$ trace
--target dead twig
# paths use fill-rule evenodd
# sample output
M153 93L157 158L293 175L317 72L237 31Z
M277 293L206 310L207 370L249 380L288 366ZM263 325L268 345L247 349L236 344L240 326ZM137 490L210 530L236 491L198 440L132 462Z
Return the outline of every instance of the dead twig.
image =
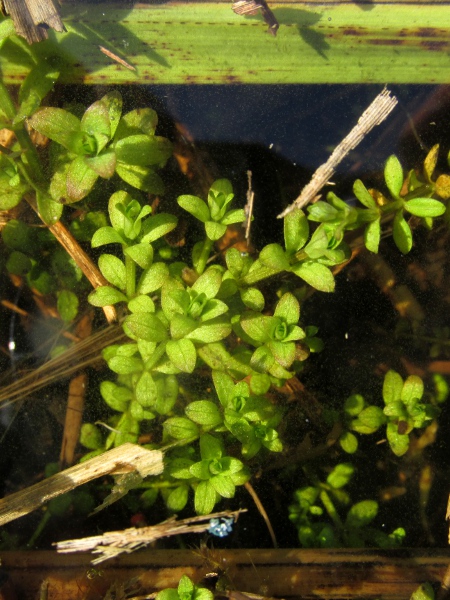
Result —
M62 541L55 544L59 553L66 553L91 551L101 556L91 561L94 565L124 553L129 553L142 548L159 539L176 535L191 533L202 533L210 529L210 519L231 518L236 520L241 513L246 512L245 508L235 511L226 511L184 519L178 522L175 516L157 525L140 528L130 528L125 530L108 532L102 535L78 539Z
M373 128L383 122L397 104L397 98L391 95L390 91L384 88L382 92L378 95L361 116L356 125L344 139L340 142L326 162L317 169L308 185L304 187L301 193L294 202L278 215L278 218L282 218L295 209L300 209L311 201L315 199L323 186L327 184L334 173L336 168L352 149L354 149Z
M23 490L12 494L0 500L0 525L7 523L31 512L50 500L94 479L108 475L114 475L137 472L141 477L160 474L164 469L162 452L158 450L149 450L134 444L126 443L91 459L67 469Z

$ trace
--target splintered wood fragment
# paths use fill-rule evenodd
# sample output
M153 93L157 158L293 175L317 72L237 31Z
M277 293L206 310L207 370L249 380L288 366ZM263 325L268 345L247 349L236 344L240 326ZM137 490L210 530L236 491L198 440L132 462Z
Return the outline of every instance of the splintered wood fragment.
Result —
M101 535L58 542L55 545L59 553L85 552L89 551L101 555L90 562L95 565L124 553L129 553L142 548L159 539L176 535L191 533L203 533L209 529L211 519L230 518L236 521L239 515L247 510L243 509L235 511L226 511L189 518L178 521L173 517L157 525L139 528L131 528L120 531L112 531Z
M235 0L233 3L232 8L235 13L239 15L256 15L260 10L264 20L269 27L267 32L275 37L279 28L279 24L275 16L265 0Z
M100 45L99 48L101 52L114 61L132 71L136 71L136 68L117 55Z
M17 34L25 38L29 44L41 41L48 38L48 28L51 28L59 32L66 31L60 15L57 3L52 0L2 0L6 13L10 15L14 23Z
M247 172L248 182L247 198L247 202L244 208L245 215L246 219L244 224L245 230L245 238L248 245L250 245L250 236L251 224L253 216L254 196L255 196L254 192L252 188L252 173L249 169Z
M391 94L389 90L384 88L382 92L378 95L360 117L357 124L343 140L338 145L325 163L317 169L308 185L304 187L301 193L294 202L278 215L278 218L282 218L295 209L300 209L311 201L316 197L323 186L327 184L335 172L336 168L339 164L363 139L375 126L381 124L387 117L397 104L397 98Z
M94 479L108 475L115 475L137 471L142 478L152 475L159 475L163 470L163 452L156 450L148 450L137 445L126 443L91 459L67 469L21 491L12 494L0 500L0 525L7 523L31 512L50 500Z

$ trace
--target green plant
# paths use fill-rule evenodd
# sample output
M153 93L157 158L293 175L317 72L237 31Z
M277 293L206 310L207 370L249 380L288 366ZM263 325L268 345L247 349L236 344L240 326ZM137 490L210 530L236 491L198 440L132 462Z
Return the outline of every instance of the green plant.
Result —
M345 430L339 437L339 442L343 450L351 455L358 450L358 440L353 432L361 434L373 434L386 424L387 440L391 449L396 456L402 456L407 452L410 444L410 435L414 429L422 429L439 415L439 409L433 397L430 402L423 401L424 389L423 382L420 377L411 375L404 382L399 374L391 370L385 375L382 392L384 404L384 409L378 406L368 404L360 394L355 394L346 399L341 416L337 411L329 411L324 415L327 421L331 423L341 419Z
M157 115L149 108L135 109L122 116L122 100L119 92L110 92L85 110L38 107L59 73L57 68L37 63L20 90L18 103L14 103L4 87L0 87L1 124L15 132L17 141L0 155L0 208L11 209L25 196L48 225L65 218L77 239L103 251L97 263L107 284L98 286L87 297L93 307L117 306L126 340L104 348L103 357L113 375L99 386L108 411L103 422L83 424L80 441L90 451L86 458L128 441L146 440L151 447L166 450L166 470L160 478L141 484L141 500L148 508L160 492L171 512L184 509L193 491L195 511L208 515L221 498L230 499L274 453L282 453L287 401L276 394L289 379L301 372L306 358L323 348L316 326L301 325L301 303L308 288L331 293L335 286L333 269L347 261L352 253L348 231L360 231L369 252L378 252L382 234L391 231L397 247L405 254L412 246L414 225L433 226L433 220L446 212L450 176L443 174L434 179L438 148L434 147L425 159L423 175L410 172L405 179L399 160L393 155L385 162L385 191L369 190L358 179L352 189L361 206L351 206L332 192L304 212L298 209L285 216L283 243L269 243L255 257L231 248L216 256L215 245L232 225L246 221L245 210L235 206L232 183L224 178L213 183L205 199L183 193L177 204L202 225L201 239L194 239L191 253L176 254L164 239L178 224L174 214L153 212L143 192L162 193L163 183L156 171L171 155L171 142L156 135ZM348 465L340 465L322 482L298 490L291 514L304 545L395 544L401 536L397 531L392 539L369 527L379 508L372 499L352 505L343 488L350 478ZM351 454L359 447L355 433L370 434L385 426L390 449L399 457L407 452L413 430L422 428L438 415L433 402L423 402L424 386L418 377L403 378L390 370L383 385L384 410L355 393L346 400L343 411L324 414L330 425L341 424L340 447ZM57 249L54 237L14 219L3 229L2 238L9 252L6 266L10 273L23 277L31 287L43 293L54 293L62 320L70 323L87 294L78 265ZM35 149L24 122L53 141L49 151ZM186 580L173 598L198 593ZM115 184L112 196L108 191L94 187L99 177ZM63 205L85 208L84 220ZM348 507L342 519L334 501ZM325 511L334 525L318 520Z
M320 482L313 476L313 485L300 488L294 493L295 501L289 508L289 518L297 528L299 540L303 547L321 547L325 548L342 547L359 547L372 546L386 548L390 548L399 546L406 533L401 527L390 534L386 534L370 525L377 515L378 511L378 503L373 500L365 500L352 504L349 495L343 488L350 482L355 470L352 464L346 463L340 463L329 474L325 482ZM345 508L346 514L343 520L338 508ZM329 520L322 520L325 516Z

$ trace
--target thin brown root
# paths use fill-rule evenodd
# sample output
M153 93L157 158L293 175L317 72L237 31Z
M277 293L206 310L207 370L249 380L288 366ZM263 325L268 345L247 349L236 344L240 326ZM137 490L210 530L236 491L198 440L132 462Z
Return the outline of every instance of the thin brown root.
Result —
M278 546L275 534L269 518L265 509L256 492L251 484L249 482L245 483L245 487L252 498L257 508L264 520L268 529L274 548L277 548Z

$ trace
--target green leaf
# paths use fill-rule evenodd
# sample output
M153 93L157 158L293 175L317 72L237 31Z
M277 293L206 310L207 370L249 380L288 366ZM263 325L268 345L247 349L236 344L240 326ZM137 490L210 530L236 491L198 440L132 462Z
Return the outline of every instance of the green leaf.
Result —
M222 279L221 274L218 269L214 268L209 268L196 280L192 287L192 289L199 295L204 293L207 298L211 299L215 297L219 291Z
M259 260L266 266L272 269L281 271L286 269L286 271L290 270L290 265L285 253L282 247L278 244L273 243L266 246L262 249L259 256Z
M63 206L60 202L55 202L51 197L38 191L36 195L37 199L37 203L38 211L41 217L45 224L49 225L53 225L61 218L63 210Z
M100 392L102 397L105 401L112 409L123 413L128 409L129 402L132 400L133 395L130 389L124 386L120 386L110 381L103 381L100 385Z
M394 422L389 422L386 429L387 437L390 446L395 455L399 457L403 456L408 450L410 441L408 435L398 433L398 424Z
M221 220L220 222L224 225L229 225L237 223L243 223L246 219L246 215L244 209L235 209L227 212Z
M232 329L226 315L223 315L207 321L185 336L189 339L199 344L210 344L214 342L217 342L225 338L230 334Z
M220 496L227 498L232 498L235 494L235 486L232 479L229 475L220 474L210 479L210 484Z
M142 166L157 165L161 165L165 163L172 154L173 149L171 143L165 138L143 134L138 134L125 137L114 144L117 160L125 164Z
M149 296L145 295L139 295L131 299L128 303L128 308L130 312L135 313L155 313L155 305L153 301Z
M195 367L197 355L196 352L195 347L192 341L188 339L181 339L177 340L169 340L166 345L166 352L169 358L174 365L183 372L192 373Z
M232 378L227 374L221 371L217 370L212 370L212 377L215 389L219 400L225 408L233 397L234 389L234 382Z
M103 178L107 179L111 178L114 174L116 165L116 157L115 153L111 150L107 150L98 155L90 157L84 157L84 161L87 166L91 169L98 175Z
M384 170L384 175L386 184L390 192L394 198L399 198L400 194L403 184L403 171L400 163L398 159L395 155L391 155L386 162Z
M123 291L126 289L126 271L125 264L120 259L113 255L105 253L100 256L98 264L102 274L108 282Z
M169 510L176 512L183 510L186 505L188 500L189 488L187 485L180 485L170 492L170 493L166 500L166 504Z
M158 117L155 111L150 108L137 108L125 114L120 121L115 137L117 139L121 139L128 136L140 133L144 133L148 135L154 135L158 121Z
M141 242L150 243L159 239L167 234L175 228L178 222L176 216L166 213L160 213L152 216L143 223L143 234Z
M191 195L183 195L178 197L177 201L179 206L191 214L200 221L204 223L210 220L210 212L208 207L206 203L201 199L195 196Z
M384 380L382 393L384 402L386 405L392 402L400 400L403 388L403 380L399 374L393 370L389 370L386 374Z
M209 240L214 241L219 240L226 232L227 226L220 223L212 221L207 221L205 224L205 231L207 236Z
M342 463L338 464L328 476L326 481L332 488L339 489L347 485L354 473L355 469L352 464L348 463Z
M346 399L344 406L344 411L347 415L352 417L356 416L364 409L365 403L363 396L358 394L354 394Z
M116 373L122 375L128 375L133 373L137 373L141 372L143 368L143 364L141 359L127 356L118 355L113 357L107 361L109 368Z
M104 447L103 437L100 430L96 425L89 423L84 423L81 427L79 442L86 448L93 450L99 449Z
M270 349L266 346L261 346L252 355L250 363L252 368L258 372L263 373L268 373L274 364L275 359Z
M325 292L333 292L335 288L335 281L332 273L328 267L319 263L312 261L303 261L292 266L291 269L295 274L317 290Z
M395 215L393 223L393 238L395 243L398 248L403 254L407 254L411 250L412 246L412 233L410 228L407 222L403 217L402 211L398 211Z
M75 202L85 198L92 189L98 178L97 173L90 168L89 168L84 159L84 156L79 156L72 161L67 172L67 178L66 182L68 198L66 200L69 202Z
M209 481L201 481L198 485L195 491L195 496L194 500L195 510L197 514L209 514L213 511L214 506L220 497L219 495Z
M403 385L400 398L405 405L411 404L414 400L419 400L422 398L424 391L424 385L422 380L419 376L412 375L408 377Z
M101 307L115 304L122 301L127 302L127 297L123 293L116 289L109 286L100 286L88 295L88 302L94 306Z
M240 290L240 296L242 301L246 307L254 311L259 311L263 310L265 302L264 295L258 289L254 287L246 288Z
M163 425L164 430L166 434L175 439L180 440L185 440L192 439L198 437L199 433L199 428L194 422L187 418L183 417L174 417L166 420Z
M353 192L357 198L365 207L369 208L376 208L376 203L375 201L361 180L357 179L354 183L353 188Z
M152 293L161 288L165 281L169 276L169 268L165 263L159 262L154 263L142 273L137 289L137 293L144 294Z
M31 116L39 106L42 100L53 88L59 76L59 71L45 61L39 61L31 70L21 85L19 91L19 100L20 106L13 123L16 124L25 118Z
M95 138L97 142L101 142L97 145L96 154L100 153L111 138L111 128L108 108L101 98L88 107L81 120L81 127L82 131L87 133Z
M77 117L65 110L58 108L52 108L46 107L40 109L30 118L28 122L31 127L43 135L60 144L70 151L77 152L78 137L81 132L81 122Z
M126 316L123 326L127 335L133 339L141 339L152 342L164 342L167 338L167 332L166 328L159 318L155 314L149 313L135 313Z
M33 265L31 259L25 254L19 251L13 251L9 256L6 263L6 267L9 273L22 276L27 274L31 270Z
M150 193L159 195L164 193L165 187L161 177L150 167L144 167L137 165L129 165L122 163L116 163L116 173L127 183L136 188Z
M137 401L142 407L147 408L152 408L157 400L158 394L158 390L155 382L150 372L144 371L141 375L136 385L135 392L135 396Z
M186 415L195 422L206 427L215 427L222 423L222 416L218 408L213 402L205 400L190 402L185 410Z
M346 453L351 454L356 453L358 446L358 440L355 435L348 431L346 431L339 437L339 443L341 447Z
M180 596L178 594L177 590L173 588L166 588L156 594L156 600L180 600Z
M131 259L143 269L147 269L151 266L153 259L153 249L151 245L146 243L140 243L129 247L124 250L125 255L129 256Z
M424 164L424 173L426 178L429 183L431 183L433 174L437 163L439 151L439 144L435 144L428 153L425 159Z
M437 217L443 215L446 209L446 207L441 201L430 198L415 198L405 202L404 207L408 212L416 216L425 218L428 217Z
M366 227L364 231L364 244L368 250L374 253L378 253L379 246L381 235L381 219L377 219L369 223Z
M346 517L345 526L349 528L349 529L366 527L370 523L371 523L378 513L378 503L373 500L364 500L353 505L348 512Z
M112 243L118 243L124 245L125 241L117 231L110 226L102 227L95 232L92 238L91 243L92 248L95 248L104 245Z
M78 313L79 302L77 296L72 292L68 290L63 290L57 293L57 309L61 319L67 323L69 323L74 320Z
M220 459L223 454L223 445L221 439L212 435L208 433L204 433L200 438L200 451L202 460L213 460Z
M380 407L376 406L368 406L361 411L358 416L358 421L367 428L371 430L371 433L377 430L380 426L384 424L385 420L383 411Z
M274 316L282 318L287 324L291 325L295 325L298 323L300 316L300 306L298 301L293 294L289 293L285 293L280 299L277 304L274 312Z
M413 593L410 598L410 600L435 600L435 594L432 585L429 583L424 583L419 586Z
M121 119L120 119L122 112L122 106L123 104L121 95L118 91L114 90L109 92L101 98L102 103L107 107L109 120L110 124L110 134L111 138L115 135Z
M273 317L263 315L259 312L247 311L240 317L240 324L245 333L251 338L257 342L263 343L270 339L270 334L274 321Z
M286 251L291 255L301 249L306 244L309 234L309 226L307 218L302 210L293 210L284 218L284 238Z

